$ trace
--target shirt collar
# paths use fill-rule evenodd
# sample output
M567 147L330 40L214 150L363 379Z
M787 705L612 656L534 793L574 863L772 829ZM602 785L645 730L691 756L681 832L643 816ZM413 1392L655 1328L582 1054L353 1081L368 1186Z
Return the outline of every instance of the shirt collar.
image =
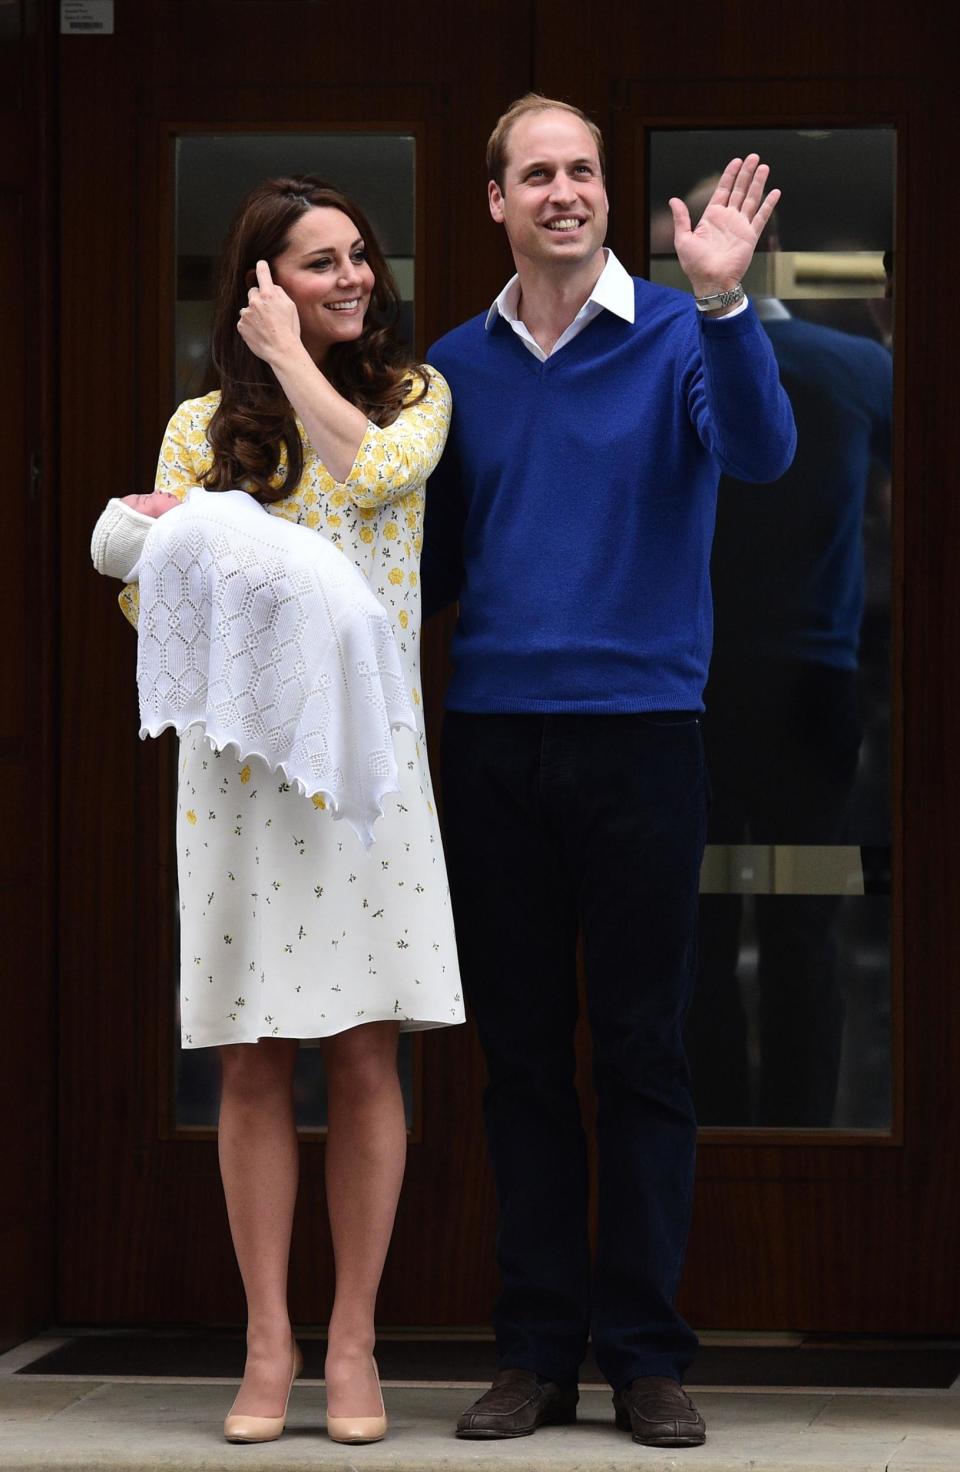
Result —
M635 301L633 280L611 250L604 247L605 265L584 307L595 302L597 308L607 309L631 324L635 319ZM485 319L485 329L489 331L499 315L509 322L516 322L520 293L519 276L515 274L508 282L492 304Z

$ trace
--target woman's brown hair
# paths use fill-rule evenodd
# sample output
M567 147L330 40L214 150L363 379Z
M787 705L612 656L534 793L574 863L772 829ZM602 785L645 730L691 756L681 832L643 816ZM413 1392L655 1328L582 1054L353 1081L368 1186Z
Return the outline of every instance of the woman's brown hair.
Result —
M291 493L299 483L303 468L303 448L293 411L272 371L243 341L236 326L241 308L247 305L247 277L261 258L272 267L287 246L292 228L305 211L317 207L338 209L357 226L375 282L360 338L331 346L324 364L325 376L338 391L379 426L391 424L406 401L416 376L423 382L418 399L426 393L429 381L396 336L402 298L367 219L353 201L312 174L271 179L253 189L240 205L224 244L218 270L211 341L211 386L220 388L221 399L206 431L215 458L202 483L208 490L219 491L242 486L262 501L278 501ZM282 486L272 485L285 447L286 469Z

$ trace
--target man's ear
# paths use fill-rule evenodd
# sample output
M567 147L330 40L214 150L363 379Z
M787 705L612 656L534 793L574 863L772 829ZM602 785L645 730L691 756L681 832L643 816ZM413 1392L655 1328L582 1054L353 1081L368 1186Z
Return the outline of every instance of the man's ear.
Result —
M504 216L503 195L499 185L492 179L488 184L488 202L491 215L495 222L503 224Z

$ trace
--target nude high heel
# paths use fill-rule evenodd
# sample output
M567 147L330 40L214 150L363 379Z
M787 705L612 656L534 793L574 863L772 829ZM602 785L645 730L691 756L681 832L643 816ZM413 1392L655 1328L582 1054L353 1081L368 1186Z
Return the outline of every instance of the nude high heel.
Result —
M387 1420L379 1384L379 1372L376 1360L373 1361L381 1404L381 1414L374 1416L335 1416L327 1415L327 1435L333 1442L358 1444L378 1441L384 1438L387 1430Z
M279 1438L284 1428L291 1390L294 1382L301 1372L303 1366L302 1355L295 1342L291 1377L284 1406L283 1414L277 1417L264 1417L229 1413L224 1422L224 1435L227 1441L235 1443L255 1443L271 1441Z

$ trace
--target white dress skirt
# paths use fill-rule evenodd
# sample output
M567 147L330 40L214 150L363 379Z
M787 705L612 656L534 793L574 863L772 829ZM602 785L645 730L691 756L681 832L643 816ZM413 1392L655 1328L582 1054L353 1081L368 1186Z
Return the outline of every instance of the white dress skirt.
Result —
M181 940L181 1034L184 1048L254 1041L265 1037L316 1038L374 1021L398 1021L402 1030L426 1029L464 1020L449 895L434 802L422 739L403 727L394 733L401 788L384 799L384 815L375 822L373 846L366 850L347 822L333 820L322 798L306 799L256 757L241 765L229 752L215 753L197 728L181 738L177 820Z

